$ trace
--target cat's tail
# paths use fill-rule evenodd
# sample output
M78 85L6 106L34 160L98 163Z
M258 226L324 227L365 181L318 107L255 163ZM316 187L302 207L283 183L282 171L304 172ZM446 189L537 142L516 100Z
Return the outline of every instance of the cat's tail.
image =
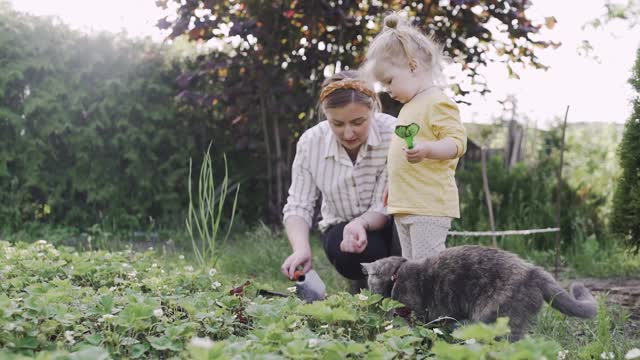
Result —
M539 281L539 286L544 298L551 306L565 314L572 316L583 318L592 318L596 316L598 307L597 302L588 289L581 283L575 282L570 285L570 291L568 292L561 287L549 273L541 269L537 269Z

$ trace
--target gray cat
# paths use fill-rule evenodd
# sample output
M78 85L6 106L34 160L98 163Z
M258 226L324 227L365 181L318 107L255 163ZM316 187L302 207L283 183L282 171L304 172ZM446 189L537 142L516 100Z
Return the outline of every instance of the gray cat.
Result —
M524 261L512 253L493 248L477 246L460 246L447 249L436 256L422 260L412 261L397 256L380 259L373 263L363 264L363 271L368 277L368 286L371 291L399 301L415 312L420 319L430 321L442 316L448 316L463 321L479 321L487 323L495 322L497 317L508 316L511 330L510 341L516 341L522 337L529 323L541 308L543 301L547 301L553 307L567 315L585 318L593 318L597 312L597 302L582 283L571 283L569 294L561 287L548 272Z

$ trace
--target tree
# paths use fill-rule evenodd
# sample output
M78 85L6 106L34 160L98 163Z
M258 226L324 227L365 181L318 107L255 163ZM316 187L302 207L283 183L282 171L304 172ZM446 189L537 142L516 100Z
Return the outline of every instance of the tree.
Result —
M196 59L197 69L182 75L178 81L183 90L179 95L182 100L201 106L211 106L222 112L224 124L230 127L242 149L252 152L264 167L255 168L254 178L267 184L267 204L272 220L279 219L289 180L289 171L295 142L302 131L315 121L314 102L324 74L356 66L361 62L366 45L379 30L382 14L392 10L402 10L408 13L412 22L444 44L446 53L463 66L463 72L472 79L474 89L459 86L454 89L460 96L475 91L486 92L489 88L478 74L478 68L490 61L504 61L512 74L512 65L519 63L543 69L535 54L535 48L558 45L538 39L541 24L534 24L524 13L531 3L527 0L463 0L414 2L408 1L378 1L278 0L274 1L156 0L157 4L166 9L170 1L177 5L177 14L160 19L158 27L171 30L169 37L174 38L185 35L205 48L218 50L203 53Z
M640 249L640 50L639 48L630 83L637 93L633 106L633 113L626 123L621 144L619 148L619 155L622 174L618 181L614 196L612 218L610 224L612 232L623 236L627 244L637 253Z
M605 13L599 17L588 22L586 25L596 28L606 25L613 21L621 21L626 22L629 28L633 28L640 24L640 4L635 0L628 0L626 4L612 1L610 0L604 0Z

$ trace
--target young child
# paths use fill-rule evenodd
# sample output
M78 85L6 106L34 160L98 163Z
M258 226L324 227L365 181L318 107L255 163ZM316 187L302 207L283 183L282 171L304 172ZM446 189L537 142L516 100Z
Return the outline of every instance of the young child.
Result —
M458 192L454 176L458 160L466 151L466 131L460 120L457 104L444 94L440 85L443 78L443 56L441 47L417 29L402 22L397 15L389 15L384 20L384 28L371 43L366 55L364 70L384 85L391 97L404 104L398 116L396 130L390 145L388 155L388 214L394 214L404 258L419 259L436 255L445 248L445 241L452 219L460 216Z

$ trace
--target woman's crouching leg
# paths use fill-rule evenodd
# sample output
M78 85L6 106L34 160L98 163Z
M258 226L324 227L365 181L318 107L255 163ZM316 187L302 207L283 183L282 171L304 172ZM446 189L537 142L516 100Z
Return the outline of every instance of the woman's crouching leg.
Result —
M366 283L362 281L366 278L362 271L361 263L369 263L391 255L395 255L398 250L394 243L397 239L394 240L393 231L393 221L388 221L386 226L382 229L374 231L368 231L367 234L368 245L362 253L347 253L340 250L340 244L343 238L343 230L347 223L345 222L331 226L327 230L322 236L323 243L325 252L329 260L341 275L351 280L358 281L356 284L352 284L355 291L355 287L362 288Z

